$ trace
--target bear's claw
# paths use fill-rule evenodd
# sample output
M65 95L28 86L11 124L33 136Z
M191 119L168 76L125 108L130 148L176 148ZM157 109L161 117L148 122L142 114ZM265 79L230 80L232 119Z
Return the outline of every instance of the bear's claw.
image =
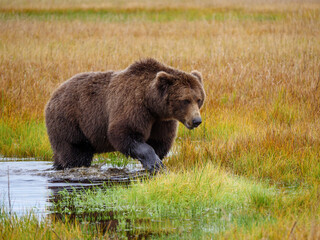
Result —
M166 168L160 159L158 160L153 164L149 162L145 164L143 164L143 167L151 174L156 174L160 172L165 171Z

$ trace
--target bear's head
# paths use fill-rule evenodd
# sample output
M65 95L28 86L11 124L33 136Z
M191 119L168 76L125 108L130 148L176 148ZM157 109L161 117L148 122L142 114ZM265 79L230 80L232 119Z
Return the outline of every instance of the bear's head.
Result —
M202 78L201 74L197 71L193 71L190 73L181 72L179 71L170 73L163 71L161 71L156 74L153 85L157 92L155 95L162 100L158 102L158 107L161 113L160 114L163 119L168 120L174 119L179 121L185 125L188 129L192 129L199 126L202 121L200 111L205 99L205 95Z

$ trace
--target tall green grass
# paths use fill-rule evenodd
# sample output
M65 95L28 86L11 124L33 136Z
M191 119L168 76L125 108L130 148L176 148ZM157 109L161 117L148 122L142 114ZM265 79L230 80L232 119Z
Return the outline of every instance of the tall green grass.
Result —
M72 193L65 191L62 198L55 207L58 212L69 214L76 214L81 221L88 221L87 217L92 218L92 213L98 214L100 220L118 219L119 223L117 231L121 232L128 228L133 232L138 231L147 231L151 229L155 233L165 238L204 239L218 236L232 229L246 232L257 226L266 226L271 228L278 220L286 217L290 219L295 215L301 217L305 214L316 218L320 213L317 202L313 198L316 193L315 189L306 189L299 187L292 191L286 191L264 183L259 183L229 174L209 163L201 168L195 168L190 171L182 171L165 175L157 176L152 179L133 184L128 188L118 187L89 190L81 194L77 192ZM281 236L286 237L287 232L283 232ZM127 226L130 219L130 227Z
M52 156L52 151L49 143L45 125L44 121L30 120L25 120L9 118L0 118L0 151L1 155L7 156L24 157L38 157L42 159L50 159Z

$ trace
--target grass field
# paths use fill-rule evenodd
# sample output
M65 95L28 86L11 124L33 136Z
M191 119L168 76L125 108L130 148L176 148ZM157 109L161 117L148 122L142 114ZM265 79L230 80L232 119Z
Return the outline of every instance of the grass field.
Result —
M128 189L117 189L107 203L111 203L118 196L130 196L125 199L137 213L139 218L147 218L140 206L149 206L156 219L166 218L158 211L168 212L169 218L178 217L184 219L192 218L192 205L196 214L207 208L209 213L203 217L194 214L194 227L210 229L217 226L209 222L216 216L209 206L214 206L233 216L232 221L221 220L220 224L227 223L217 231L201 231L195 238L208 238L212 237L242 239L316 239L320 237L319 200L320 182L320 4L316 1L236 1L182 1L154 3L148 0L140 1L66 1L12 1L0 0L0 154L7 156L35 157L51 159L52 154L45 129L43 111L45 105L54 89L64 81L79 72L123 69L136 60L147 57L153 57L167 64L186 71L199 70L203 75L207 97L202 113L204 122L197 130L189 131L181 126L173 149L175 153L166 158L166 164L171 172L168 176L161 176ZM14 233L14 228L10 227L9 216L1 213L0 232L6 236L23 234L27 229ZM57 232L66 227L71 238L79 235L82 229L71 230L72 226L60 224ZM34 221L23 219L15 219L10 223L23 226ZM178 215L169 209L162 210L171 204L182 211ZM100 194L88 194L94 203L103 198ZM160 232L158 236L176 236L177 232ZM113 207L118 210L127 203L119 201ZM177 222L170 222L168 229L175 229ZM188 211L182 212L189 203L191 207ZM182 231L180 236L187 236L188 231ZM221 202L212 201L220 196ZM197 195L204 201L195 200ZM249 216L245 225L242 220ZM50 228L40 227L44 231ZM53 233L52 238L59 236ZM225 206L230 203L230 209Z

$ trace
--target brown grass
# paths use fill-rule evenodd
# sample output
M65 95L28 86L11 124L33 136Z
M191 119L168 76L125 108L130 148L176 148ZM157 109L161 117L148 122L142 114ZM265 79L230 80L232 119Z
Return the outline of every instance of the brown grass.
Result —
M203 73L207 97L203 112L205 119L204 127L191 134L191 144L195 138L205 139L209 157L241 174L251 175L264 158L272 159L266 165L272 164L275 160L279 164L289 158L296 164L290 179L300 172L304 177L303 170L314 163L317 167L320 136L320 75L319 8L311 10L302 8L299 12L287 11L278 21L235 20L231 18L224 21L185 21L155 22L138 19L132 22L116 23L105 21L85 21L80 18L68 21L50 20L46 21L21 18L0 21L1 34L0 57L1 115L6 119L43 120L43 109L51 94L58 85L75 74L86 71L103 71L107 69L121 70L138 59L146 57L153 57L165 63L187 71L197 69ZM274 171L258 172L258 177L282 178L280 173L293 166L284 162L284 168L274 167L281 172L274 177ZM252 171L248 171L248 152L252 153ZM190 133L183 133L183 127L180 132L183 142L190 137ZM168 162L173 166L189 165L180 161ZM187 154L190 154L190 145L186 145ZM302 157L306 162L297 163ZM191 159L190 166L195 162ZM313 176L318 176L316 171Z
M84 9L93 8L97 9L106 8L141 8L181 8L185 9L190 8L235 8L233 7L260 10L275 10L300 9L301 7L310 8L318 7L318 0L239 0L205 0L201 1L195 0L177 0L173 1L167 0L158 1L142 0L111 0L107 1L101 0L57 0L51 1L35 0L31 1L25 0L0 0L0 7L3 9L53 9L57 8L62 9L66 9L79 8Z
M14 21L1 21L0 72L1 89L3 89L1 102L4 107L1 114L8 115L16 114L36 117L42 119L44 105L53 89L62 82L77 73L85 71L97 71L109 69L122 69L137 59L151 56L175 67L189 71L193 69L199 69L204 74L208 98L204 109L208 116L220 109L257 110L262 115L270 114L280 121L289 121L277 107L287 107L286 113L292 112L295 122L315 121L319 115L320 107L319 67L319 19L303 19L297 18L274 22L231 21L217 22L191 22L153 23L137 22L133 24L125 23L91 22L74 21L68 22L51 21L45 22L28 20Z

